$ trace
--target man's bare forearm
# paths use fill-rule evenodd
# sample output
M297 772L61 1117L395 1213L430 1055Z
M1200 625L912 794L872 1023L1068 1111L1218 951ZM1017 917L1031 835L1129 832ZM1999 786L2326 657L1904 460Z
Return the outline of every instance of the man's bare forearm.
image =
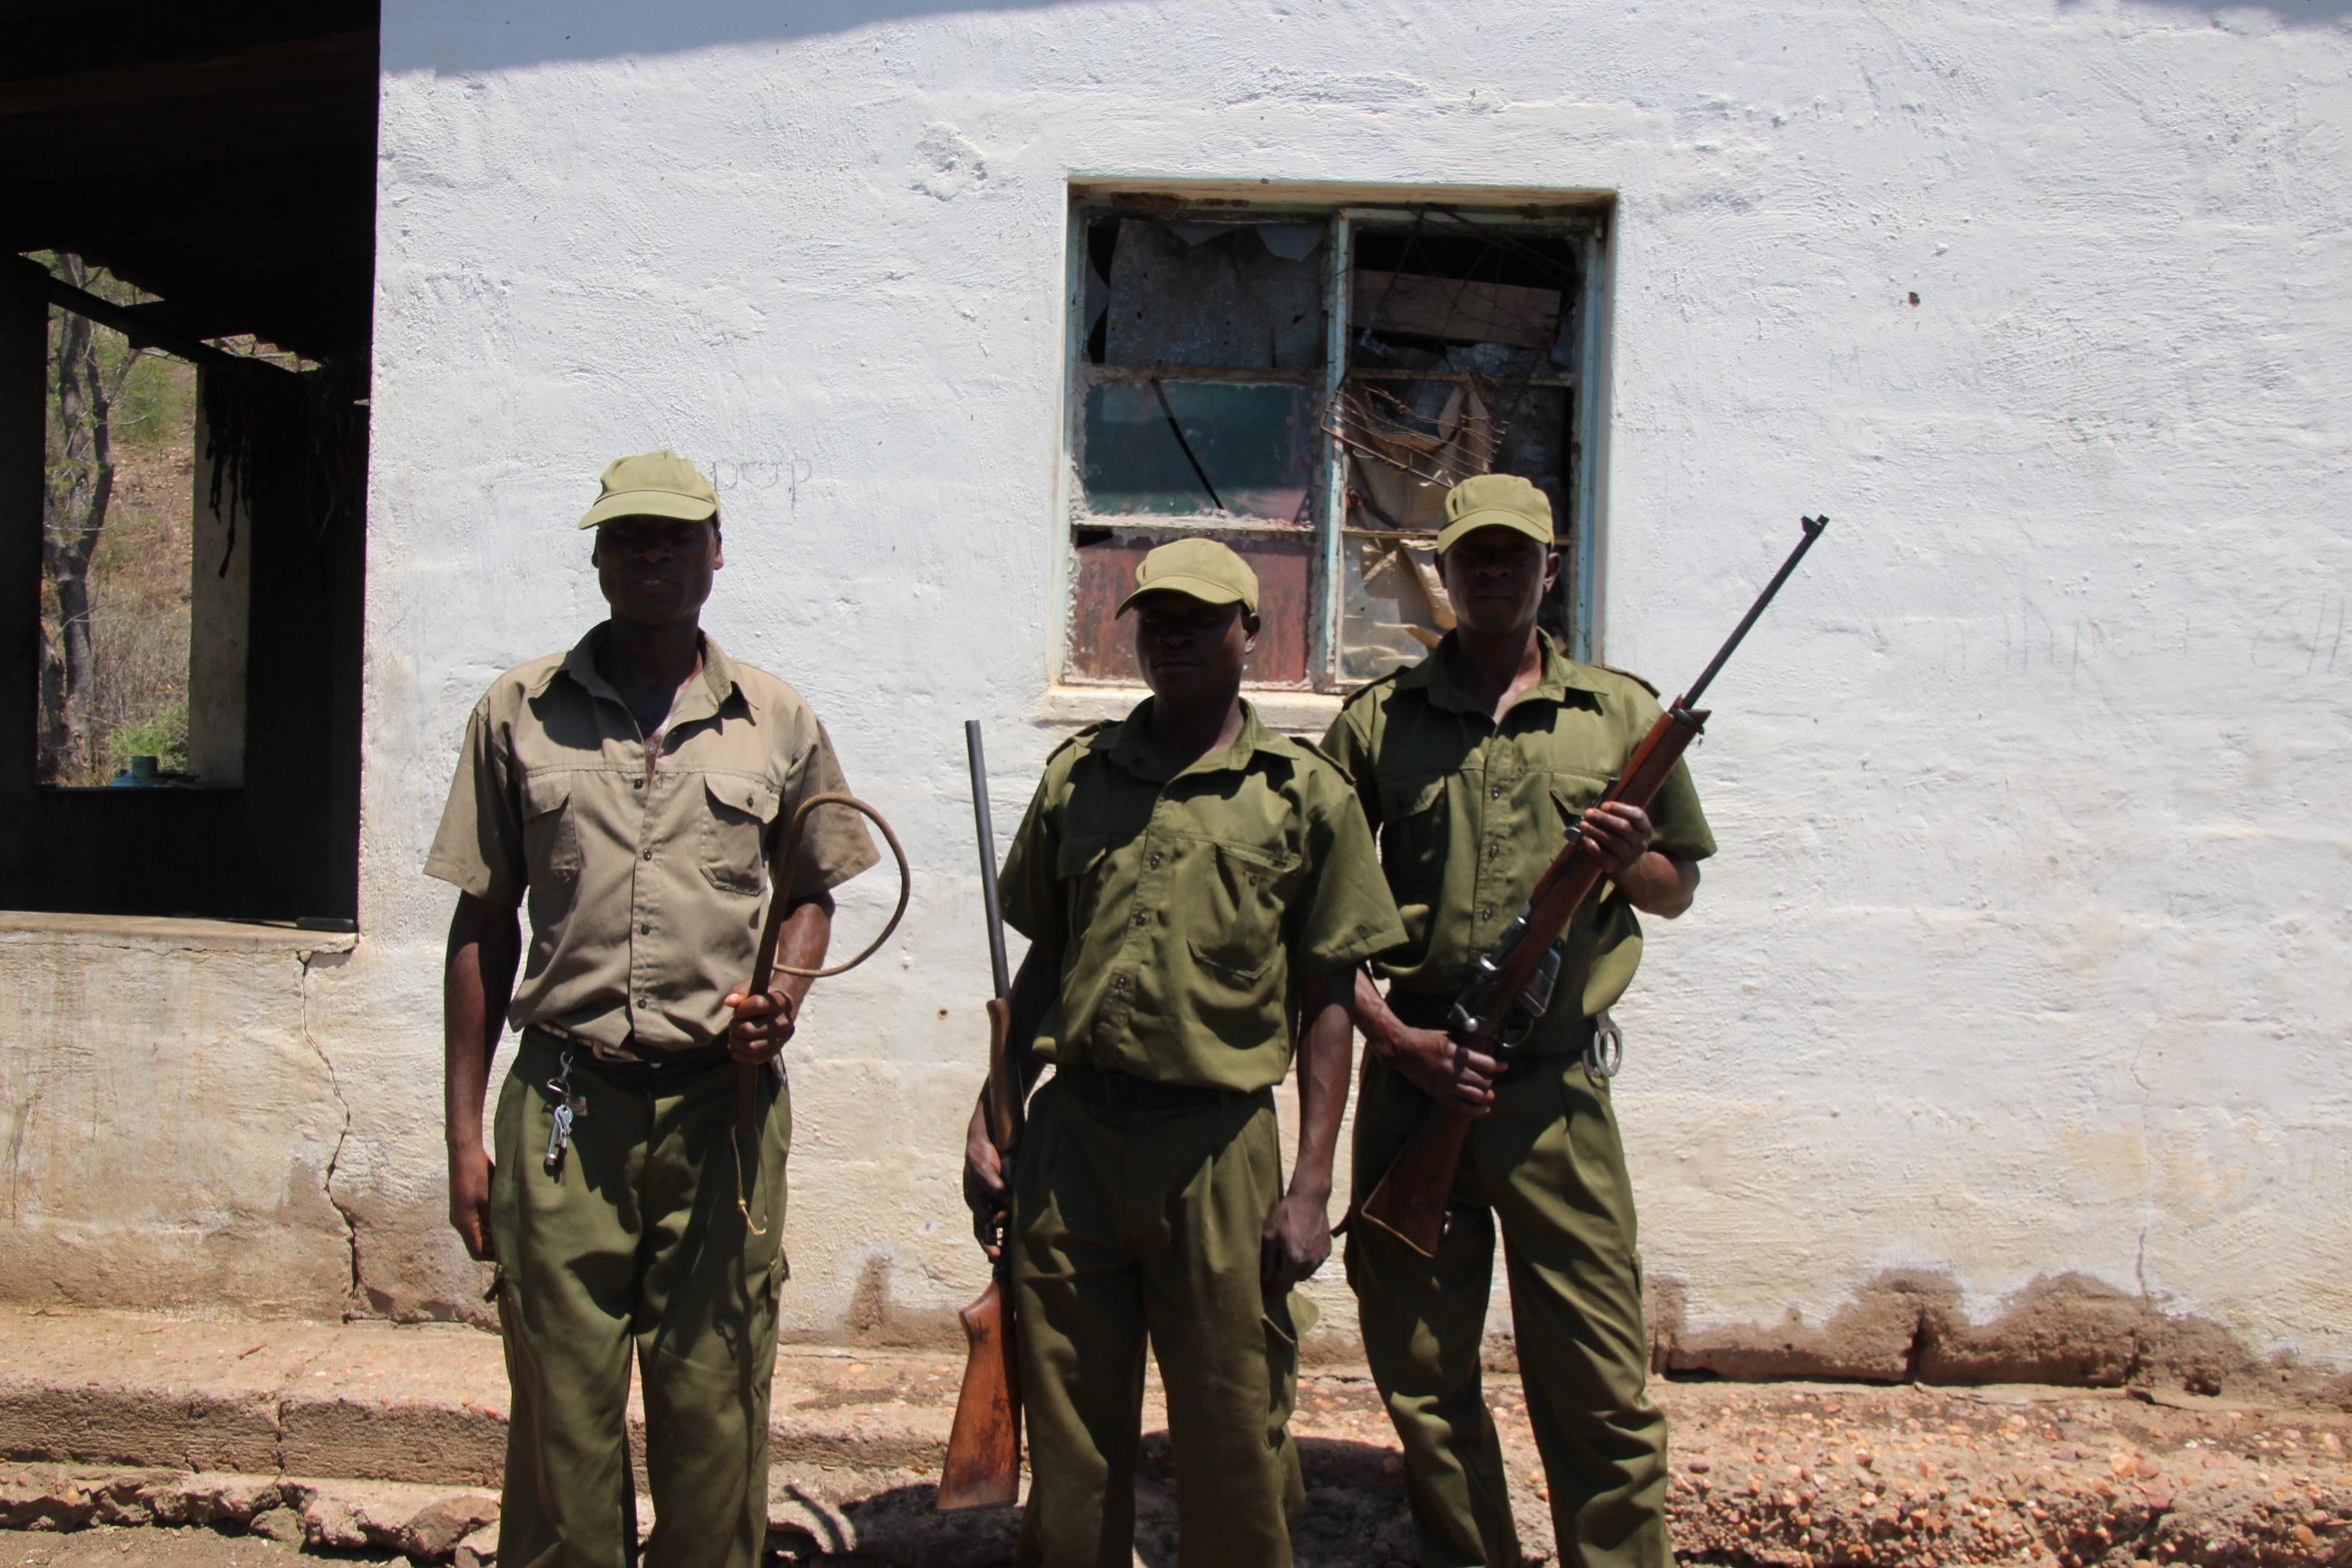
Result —
M1350 1088L1353 1020L1349 1006L1362 975L1360 969L1343 968L1312 977L1302 988L1306 1026L1299 1068L1300 1131L1298 1151L1289 1193L1321 1204L1329 1198L1337 1139Z
M445 961L445 1135L449 1147L468 1150L481 1148L483 1112L489 1067L504 1022L521 950L518 910L461 893L450 925Z
M1642 912L1667 919L1676 918L1691 906L1699 879L1697 864L1650 849L1622 873L1612 876L1612 880L1631 904Z
M829 948L831 927L835 906L829 891L810 897L790 906L779 931L776 971L771 990L787 1000L787 1016L796 1019L814 981L812 976L783 973L786 968L812 970L823 967Z

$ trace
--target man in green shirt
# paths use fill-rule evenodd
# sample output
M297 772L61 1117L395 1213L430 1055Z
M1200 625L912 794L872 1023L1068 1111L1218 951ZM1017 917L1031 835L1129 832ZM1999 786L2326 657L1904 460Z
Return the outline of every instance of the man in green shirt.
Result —
M1357 1214L1346 1258L1371 1368L1405 1450L1410 1498L1423 1568L1517 1568L1520 1559L1496 1432L1480 1386L1480 1352L1500 1220L1519 1369L1547 1480L1562 1563L1664 1568L1672 1561L1662 1509L1667 1480L1664 1419L1645 1395L1647 1349L1633 1196L1605 1078L1592 1051L1597 1016L1622 994L1640 960L1639 911L1672 918L1688 908L1713 842L1686 769L1679 764L1649 809L1595 804L1660 713L1654 689L1623 672L1570 662L1536 626L1538 607L1559 570L1549 500L1524 479L1485 475L1453 490L1438 541L1441 572L1458 626L1422 661L1354 694L1326 737L1325 750L1349 770L1373 826L1409 939L1376 964L1390 990L1360 977L1354 1008L1369 1050L1352 1148L1356 1203L1369 1195L1433 1100L1475 1113L1435 1259ZM1580 834L1609 876L1563 934L1561 969L1549 1012L1502 1060L1457 1045L1442 1026L1475 959L1501 936L1570 833Z
M1000 879L1005 921L1032 940L1013 990L1011 1032L1025 1077L1048 1062L1055 1074L1035 1096L1010 1185L976 1109L967 1140L966 1194L977 1212L1007 1204L1032 1483L1015 1562L1024 1568L1127 1568L1133 1559L1134 1480L1147 1342L1157 1352L1167 1395L1185 1568L1279 1568L1290 1563L1289 1530L1305 1495L1289 1436L1297 1338L1311 1320L1291 1289L1328 1257L1332 1158L1349 1079L1349 1002L1359 964L1403 938L1362 814L1343 775L1315 750L1266 730L1238 689L1259 621L1255 574L1225 545L1194 538L1153 550L1138 569L1136 658L1152 694L1124 721L1084 730L1052 755ZM1298 1157L1285 1192L1271 1089L1286 1075L1300 1035Z
M862 825L845 812L815 813L786 885L771 888L767 871L800 800L846 788L824 727L790 685L725 655L698 622L723 558L715 490L689 463L666 451L614 461L581 527L596 529L593 558L612 615L567 653L536 659L499 677L470 714L448 803L424 870L458 889L444 973L446 1125L452 1222L474 1258L493 1259L512 1400L498 1558L513 1568L622 1568L639 1557L624 1419L634 1359L644 1388L646 1478L657 1516L644 1554L649 1568L757 1568L766 1538L768 1405L775 1345L790 1105L781 1069L757 1076L756 1153L733 1148L739 1063L775 1061L809 981L780 975L770 993L748 994L765 900L787 900L779 947L784 964L818 968L829 939L833 889L877 859ZM482 1138L488 1067L508 1023L521 1036L494 1119L495 1167Z

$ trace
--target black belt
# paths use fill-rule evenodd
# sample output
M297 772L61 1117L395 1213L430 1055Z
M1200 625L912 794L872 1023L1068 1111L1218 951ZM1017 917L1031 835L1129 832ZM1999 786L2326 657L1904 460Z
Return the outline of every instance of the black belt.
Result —
M1583 1017L1563 1024L1541 1024L1515 1039L1496 1041L1498 1058L1510 1062L1542 1056L1580 1054L1593 1037L1596 1026L1592 1018ZM1454 998L1450 995L1412 992L1393 986L1384 997L1392 1014L1411 1028L1444 1030Z
M544 1035L556 1048L575 1052L575 1064L609 1074L625 1075L657 1069L665 1073L686 1073L720 1065L733 1059L724 1043L673 1050L636 1047L633 1037L617 1052L611 1047L602 1047L569 1031L544 1025L531 1025L525 1029Z
M1157 1081L1118 1071L1104 1071L1083 1066L1056 1065L1054 1081L1082 1102L1092 1107L1126 1111L1151 1111L1199 1109L1226 1104L1244 1091Z

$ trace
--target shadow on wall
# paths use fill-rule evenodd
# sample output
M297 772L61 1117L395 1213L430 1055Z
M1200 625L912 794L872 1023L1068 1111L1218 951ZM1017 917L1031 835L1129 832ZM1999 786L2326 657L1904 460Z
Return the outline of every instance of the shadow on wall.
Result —
M2217 17L2227 14L2250 11L2265 14L2288 26L2322 26L2341 23L2352 15L2352 0L2134 0L2135 4L2158 6L2163 9L2197 11ZM2091 0L2058 0L2057 9L2061 15L2084 8Z
M649 6L621 0L589 0L571 5L534 7L506 17L467 7L447 7L438 16L465 17L461 26L443 21L432 12L397 6L386 15L382 36L381 68L387 74L414 71L465 73L552 62L667 54L718 45L798 41L897 20L967 13L1003 13L1058 9L1071 0L999 0L992 5L969 0L830 0L786 8L766 0L710 0L691 5Z

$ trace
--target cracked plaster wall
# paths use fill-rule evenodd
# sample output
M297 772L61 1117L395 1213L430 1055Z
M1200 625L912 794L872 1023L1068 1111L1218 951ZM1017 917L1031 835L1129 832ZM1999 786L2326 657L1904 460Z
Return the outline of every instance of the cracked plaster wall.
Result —
M1836 524L1714 695L1719 716L1693 763L1722 845L1692 916L1653 935L1618 1095L1669 1341L1691 1356L1770 1350L1793 1324L1835 1339L1891 1277L1934 1281L1942 1321L1989 1324L2071 1275L2158 1317L2209 1321L2252 1354L2352 1359L2352 1060L2347 1057L2352 560L2342 501L2352 473L2352 41L2337 8L1990 1L1953 7L1365 4L750 7L698 0L670 6L386 7L370 542L362 946L311 981L311 1020L351 1110L334 1187L356 1227L365 1309L411 1316L478 1312L479 1280L443 1226L435 1031L446 889L417 876L467 706L502 667L569 644L601 611L574 519L610 456L669 444L715 469L728 513L729 563L708 620L729 647L792 679L825 716L855 784L894 816L920 875L908 922L883 962L820 988L792 1056L796 1104L788 1332L936 1338L982 1281L954 1191L956 1131L979 1075L984 961L957 727L985 720L1004 825L1066 725L1049 721L1068 181L1244 180L1299 188L1532 186L1616 192L1601 598L1605 657L1670 684L1695 672L1810 510ZM288 1118L260 1131L321 1168L336 1121L276 969L256 966L248 998ZM870 930L887 895L877 874L848 891L842 931ZM1335 1269L1317 1287L1335 1335L1352 1321ZM323 1208L286 1234L334 1239ZM1906 1357L1925 1309L1898 1309Z

